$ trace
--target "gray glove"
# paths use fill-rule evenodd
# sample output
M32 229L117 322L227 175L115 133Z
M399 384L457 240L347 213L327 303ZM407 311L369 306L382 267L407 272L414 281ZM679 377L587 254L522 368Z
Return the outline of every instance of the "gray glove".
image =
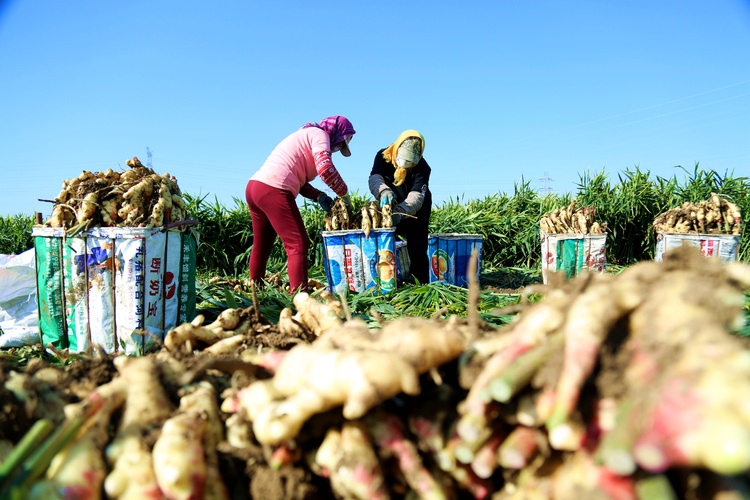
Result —
M317 197L317 202L326 213L330 214L334 203L331 197L324 193L322 193Z

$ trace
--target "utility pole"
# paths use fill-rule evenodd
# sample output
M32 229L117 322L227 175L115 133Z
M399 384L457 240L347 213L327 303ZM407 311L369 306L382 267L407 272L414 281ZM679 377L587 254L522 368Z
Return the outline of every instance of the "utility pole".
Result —
M147 166L148 168L152 168L152 155L151 151L147 146Z
M548 172L546 170L544 173L544 177L538 180L542 181L542 187L540 190L543 195L546 195L552 192L551 182L555 180L550 177Z

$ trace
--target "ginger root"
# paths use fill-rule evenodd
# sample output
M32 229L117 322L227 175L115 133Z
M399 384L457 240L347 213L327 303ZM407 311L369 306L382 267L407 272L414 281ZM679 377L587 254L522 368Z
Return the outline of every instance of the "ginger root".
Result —
M191 322L181 324L169 331L165 337L164 346L170 351L178 351L191 352L201 344L210 346L230 337L247 334L250 330L250 313L249 308L244 310L238 309L227 309L221 312L215 321L207 325L203 325L204 315L199 315Z
M280 362L273 378L254 382L225 401L222 407L225 411L237 411L252 421L255 437L263 444L276 445L295 438L308 418L343 404L343 416L348 419L355 419L363 416L376 405L400 393L415 395L420 392L419 376L459 356L466 346L465 336L450 323L443 325L433 321L415 318L405 318L386 325L379 335L370 335L361 322L353 321L329 331L310 345L302 344L290 349Z
M294 438L308 419L312 416L343 404L343 413L346 418L353 419L361 417L370 409L382 401L402 392L412 395L418 394L420 389L418 375L413 367L395 353L371 351L344 351L333 349L317 348L311 345L301 344L291 349L282 361L272 379L255 382L237 393L238 408L244 410L253 422L254 434L260 443L272 445L279 444Z
M329 330L340 326L343 321L344 312L341 303L329 292L325 292L320 295L324 298L325 304L319 301L304 292L296 293L293 303L297 310L297 314L293 318L296 322L306 328L315 335L319 336Z
M191 406L187 399L190 395L182 397L180 404L180 411L165 422L159 437L154 445L153 451L154 473L160 488L167 498L181 499L198 498L203 497L206 485L207 465L204 454L203 438L206 428L206 418L200 410Z
M320 475L330 478L332 489L342 498L349 498L365 500L376 499L387 499L389 496L384 475L370 437L366 429L362 423L354 422L345 422L341 429L332 428L328 430L324 439L315 454L312 467Z
M144 438L151 430L159 428L171 415L173 411L172 405L159 379L159 371L154 359L149 357L130 358L121 356L114 359L117 370L128 388L125 400L125 407L116 436L106 449L106 458L113 468L104 481L104 488L109 498L149 498L160 491L154 474L151 449L147 445Z

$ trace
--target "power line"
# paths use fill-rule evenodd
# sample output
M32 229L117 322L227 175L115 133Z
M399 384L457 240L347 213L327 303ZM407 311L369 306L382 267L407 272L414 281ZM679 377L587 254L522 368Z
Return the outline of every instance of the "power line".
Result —
M546 170L543 177L537 180L542 181L542 187L540 190L541 193L545 195L551 193L553 190L550 183L555 180L550 177L548 172Z

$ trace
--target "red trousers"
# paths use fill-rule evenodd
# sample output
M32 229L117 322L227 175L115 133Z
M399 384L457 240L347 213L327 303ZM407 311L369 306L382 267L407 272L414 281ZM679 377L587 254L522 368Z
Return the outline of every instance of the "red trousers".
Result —
M277 234L280 238L288 257L288 276L292 293L308 284L308 254L310 243L299 209L296 204L295 198L290 192L269 186L261 182L250 180L246 188L246 199L251 215L253 235L253 243L249 263L249 276L252 281L258 282L265 277L267 265Z

